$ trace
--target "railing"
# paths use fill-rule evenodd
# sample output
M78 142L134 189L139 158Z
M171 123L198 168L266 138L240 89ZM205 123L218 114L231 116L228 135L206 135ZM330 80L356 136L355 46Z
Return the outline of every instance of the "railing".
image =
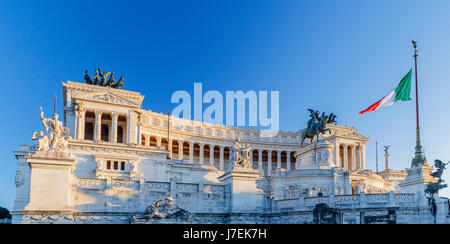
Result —
M219 185L205 184L203 187L203 192L213 194L224 194L225 192L225 185Z
M79 178L78 180L77 178L76 185L77 187L83 189L90 189L101 190L105 189L107 184L106 179L87 179Z
M145 182L145 189L149 191L156 192L169 192L170 190L170 183L162 182Z
M366 202L369 203L387 203L389 200L389 195L387 194L366 194Z
M138 181L119 180L118 180L113 180L113 188L116 188L129 189L137 191L140 190L140 182Z
M111 188L119 190L131 190L138 191L142 190L152 192L166 193L168 192L175 191L181 193L203 193L210 194L221 195L225 194L226 190L226 186L219 184L207 184L185 183L175 183L173 190L171 187L171 183L167 182L156 182L146 181L141 185L140 181L117 179L113 179L110 183L105 179L95 179L77 178L76 181L76 186L81 189L98 190L104 190L108 188Z
M354 195L333 195L321 197L306 197L308 198L301 197L293 199L289 199L275 200L275 207L274 211L279 211L307 209L312 210L317 204L324 203L331 207L338 208L346 208L383 207L415 204L415 195L412 193L403 193L395 194L391 192L387 194L367 194L363 193Z
M198 193L199 191L199 185L197 184L182 183L178 183L177 182L176 187L177 192L184 193Z
M335 203L338 204L358 204L360 200L360 195L340 195L335 197Z

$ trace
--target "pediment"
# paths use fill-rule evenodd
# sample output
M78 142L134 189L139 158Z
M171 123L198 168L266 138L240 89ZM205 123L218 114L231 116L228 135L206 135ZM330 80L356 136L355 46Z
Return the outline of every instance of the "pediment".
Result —
M130 100L109 92L99 92L101 93L97 93L91 94L93 93L87 94L74 94L73 98L78 99L91 101L98 102L113 104L128 106L134 107L138 107L141 106L137 103Z
M348 132L350 133L345 133L340 135L340 136L353 138L362 140L366 140L367 138L356 132Z

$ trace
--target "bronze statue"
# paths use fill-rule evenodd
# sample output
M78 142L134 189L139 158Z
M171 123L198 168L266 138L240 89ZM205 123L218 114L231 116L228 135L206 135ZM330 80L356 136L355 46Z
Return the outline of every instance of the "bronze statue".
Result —
M96 69L96 73L93 78L93 83L94 85L98 85L100 84L99 69Z
M109 78L107 83L106 86L108 86L113 87L115 83L114 74L114 72L111 72L111 74L110 78Z
M434 164L437 170L430 175L439 180L435 183L429 184L425 190L425 193L429 193L431 196L432 197L439 192L439 190L447 187L447 184L443 184L445 181L441 178L445 169L446 169L445 166L450 163L450 162L446 163L443 163L441 160L437 159L436 159Z
M108 76L112 73L110 72L102 72L100 68L99 73L102 78L101 81L101 86L106 86L106 83L108 79Z
M385 154L388 154L388 151L390 147L390 145L386 146L383 146L385 149L384 148Z
M85 72L84 80L86 84L90 84L102 86L108 86L117 89L123 88L124 86L123 82L124 78L123 76L121 77L117 83L116 82L114 76L115 72L102 72L101 69L96 69L96 73L93 78L93 82L91 79L89 75L87 69ZM100 81L100 77L101 75L101 79Z
M88 70L86 70L85 73L84 80L86 83L87 84L93 84L93 83L89 75L88 74Z
M317 143L319 140L319 135L324 133L328 131L330 135L331 134L331 130L325 126L330 123L330 119L331 117L332 119L331 121L336 122L335 119L337 116L331 113L328 117L324 112L323 112L321 116L319 118L319 111L315 111L311 109L307 109L310 113L310 120L308 120L306 129L302 131L302 135L301 148L303 144L303 143L306 138L309 138L312 144L314 137L317 137Z
M124 87L123 81L124 79L124 77L122 76L117 83L112 86L112 88L114 88L119 89Z
M337 123L336 120L337 116L332 113L330 113L328 120L328 124L332 124L332 123L336 124Z

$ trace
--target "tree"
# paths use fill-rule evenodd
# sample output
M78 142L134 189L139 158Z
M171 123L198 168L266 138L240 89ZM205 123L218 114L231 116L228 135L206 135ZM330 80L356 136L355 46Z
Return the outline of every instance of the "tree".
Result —
M8 209L0 207L0 219L6 219L4 218L11 219L12 217Z

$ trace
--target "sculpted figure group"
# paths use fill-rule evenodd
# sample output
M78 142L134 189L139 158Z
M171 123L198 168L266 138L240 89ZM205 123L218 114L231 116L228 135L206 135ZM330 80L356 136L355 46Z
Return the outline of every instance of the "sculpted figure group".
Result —
M114 72L102 72L101 69L96 69L96 73L93 78L93 82L91 79L89 75L87 69L85 72L84 80L86 84L90 84L102 86L108 86L114 88L119 89L124 87L123 81L124 79L123 75L116 84L116 81L115 83Z
M234 145L231 148L231 157L230 162L231 162L229 171L233 170L236 165L241 166L245 168L251 168L250 163L250 159L249 155L251 148L240 143L240 138L236 138Z
M317 136L317 141L319 141L319 135L324 133L328 131L331 135L331 130L325 126L328 124L336 123L336 120L337 116L332 113L329 114L331 115L325 115L324 111L320 117L319 116L320 111L315 111L311 109L307 109L310 113L310 118L307 123L307 127L302 133L302 137L301 146L302 148L303 143L306 138L310 139L311 143L313 142L315 136L316 138Z
M431 172L431 176L438 179L436 183L431 184L427 185L427 188L425 189L425 193L429 193L432 197L439 192L439 190L447 187L447 184L443 184L445 181L441 178L446 167L445 166L450 163L450 162L444 163L441 160L437 159L433 162L435 162L434 167L435 165L436 171L432 173Z
M62 122L58 120L59 117L57 113L54 113L52 118L45 118L44 113L41 106L40 108L41 110L40 116L42 123L48 135L49 136L45 135L43 131L35 132L33 133L32 138L33 140L37 140L38 142L36 150L39 151L62 151L66 150L68 146L68 142L71 137L69 136L62 136L69 133L70 129L66 127L63 127Z
M181 216L188 219L190 216L189 212L181 208L176 204L174 204L174 201L172 197L168 197L163 200L156 201L153 205L148 206L143 214L136 215L132 217L131 216L130 223L131 223L136 220L140 220L143 219L147 220L152 219L162 219L169 218L173 216Z

